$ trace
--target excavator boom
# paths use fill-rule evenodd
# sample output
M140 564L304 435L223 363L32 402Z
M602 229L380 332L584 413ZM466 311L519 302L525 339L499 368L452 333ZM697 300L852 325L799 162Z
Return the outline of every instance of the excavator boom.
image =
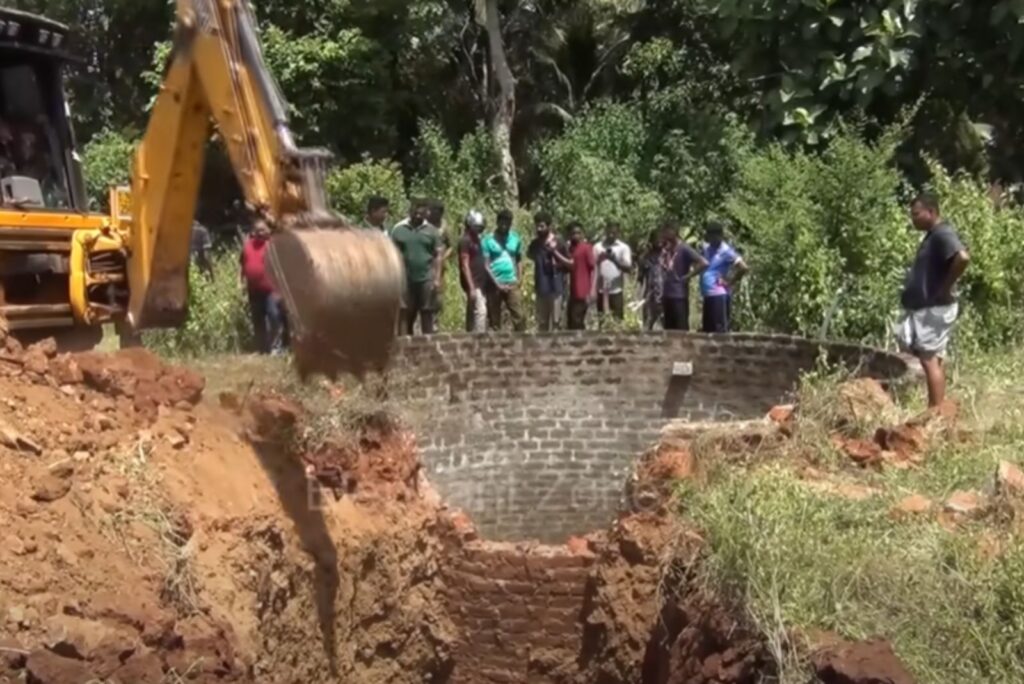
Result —
M271 276L288 312L297 364L301 373L363 372L382 368L388 361L396 327L403 275L398 253L380 233L351 228L327 206L323 175L331 156L325 150L297 148L288 124L288 107L263 59L251 8L245 0L176 0L177 25L172 56L134 162L131 192L131 222L127 233L129 301L126 319L134 329L181 326L187 314L189 246L206 146L212 129L225 148L247 204L274 227L268 259Z

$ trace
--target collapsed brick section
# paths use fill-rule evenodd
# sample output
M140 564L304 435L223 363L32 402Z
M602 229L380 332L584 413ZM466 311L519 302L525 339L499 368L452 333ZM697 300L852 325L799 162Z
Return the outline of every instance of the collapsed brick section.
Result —
M680 333L560 333L551 335L447 335L402 340L390 381L392 391L412 412L428 476L449 503L468 512L486 538L497 540L538 539L552 544L606 525L620 508L622 488L633 459L657 441L663 428L671 421L731 421L760 417L794 388L802 372L812 369L821 355L875 378L900 377L907 367L900 357L853 345L823 344L793 337L744 334L720 337Z
M562 682L575 663L580 650L583 631L582 613L585 605L592 556L574 554L561 547L531 547L506 543L474 542L465 547L444 571L449 616L456 623L460 635L455 647L453 684L486 684L492 682L527 682L539 684Z

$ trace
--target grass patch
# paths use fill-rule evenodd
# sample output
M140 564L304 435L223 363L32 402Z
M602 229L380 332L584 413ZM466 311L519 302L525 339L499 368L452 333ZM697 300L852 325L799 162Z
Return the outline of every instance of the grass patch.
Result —
M679 490L685 512L705 530L709 545L707 576L744 603L775 653L783 682L807 682L807 662L791 641L791 634L828 630L852 639L885 636L923 683L1024 681L1024 548L1010 519L992 517L948 531L933 514L900 521L889 515L894 504L912 492L942 503L955 489L988 490L1000 459L1020 462L1024 453L1024 417L1013 387L1024 358L1004 355L987 357L955 367L954 395L963 402L963 425L973 433L967 444L939 443L928 455L924 466L916 470L873 472L854 469L827 445L837 379L829 376L812 378L804 385L797 437L786 447L791 456L748 465L733 462L715 468L707 485ZM820 453L817 465L839 481L850 481L876 489L877 494L859 502L810 488L799 474L807 453ZM986 552L994 538L998 540L1001 553ZM908 404L916 408L920 399L916 389ZM903 417L914 412L904 405Z

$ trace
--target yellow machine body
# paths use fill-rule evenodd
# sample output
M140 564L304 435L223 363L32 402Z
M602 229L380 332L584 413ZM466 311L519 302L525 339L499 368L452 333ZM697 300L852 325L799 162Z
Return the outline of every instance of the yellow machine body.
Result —
M130 331L182 325L187 314L191 235L206 147L212 132L225 148L248 206L276 231L268 264L297 331L297 350L301 372L363 371L384 366L391 349L402 286L402 268L394 248L379 235L359 234L327 208L323 184L327 152L296 148L289 128L286 104L263 61L252 12L246 0L177 0L174 48L143 137L134 156L130 188L112 188L107 216L89 212L60 77L62 67L72 56L62 51L68 28L44 18L0 8L0 262L0 311L12 331L25 337L54 335L68 346L87 346L99 339L100 326L111 321ZM39 94L6 85L37 83Z

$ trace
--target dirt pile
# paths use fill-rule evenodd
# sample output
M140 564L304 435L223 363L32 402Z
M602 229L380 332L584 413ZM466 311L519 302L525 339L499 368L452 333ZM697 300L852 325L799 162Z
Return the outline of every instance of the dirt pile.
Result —
M593 592L585 618L583 682L641 682L645 684L752 684L773 671L764 646L740 616L744 614L708 591L696 574L703 542L699 535L669 517L647 513L631 515L620 520L607 537L594 540L598 555L593 576Z
M161 682L166 674L191 672L197 681L244 681L245 666L232 647L231 629L195 611L175 610L176 590L171 584L174 547L189 536L187 519L155 497L148 480L137 471L161 447L173 452L185 444L194 426L193 405L201 396L201 381L184 371L172 371L150 355L138 352L108 357L109 365L125 379L139 367L139 381L115 386L99 381L105 375L96 357L59 355L47 341L23 350L9 341L0 366L0 419L5 437L0 448L0 526L5 530L0 549L0 633L4 657L0 664L0 681L26 677L29 682L61 684L80 681Z
M355 495L336 498L307 475L307 462L285 442L257 428L268 421L280 428L289 413L267 401L249 404L238 414L200 403L203 379L187 370L170 367L142 349L106 354L59 355L47 342L23 350L9 341L0 359L0 577L0 682L141 684L171 681L224 682L421 682L424 674L446 668L449 627L437 602L437 568L443 534L436 504L415 498L415 455L408 435L377 433L366 437L367 450L391 456L346 462L338 469ZM303 418L292 406L294 425Z
M860 642L851 642L839 641L818 651L813 658L813 662L817 677L824 684L915 684L915 679L897 657L886 640L877 639Z
M744 613L699 582L704 539L682 523L672 503L680 479L700 487L704 474L689 444L671 443L641 459L630 487L631 508L610 530L572 540L565 548L482 542L466 517L446 509L422 477L413 436L386 420L369 420L347 439L307 439L311 420L299 402L268 392L222 397L218 406L201 400L205 382L193 372L169 366L143 349L107 354L58 355L47 341L26 349L8 341L0 357L0 580L0 681L42 684L209 682L340 682L360 684L527 681L533 684L738 684L756 681L774 668L763 644L743 618ZM714 452L775 444L793 423L791 411L776 424L757 427L714 444Z

